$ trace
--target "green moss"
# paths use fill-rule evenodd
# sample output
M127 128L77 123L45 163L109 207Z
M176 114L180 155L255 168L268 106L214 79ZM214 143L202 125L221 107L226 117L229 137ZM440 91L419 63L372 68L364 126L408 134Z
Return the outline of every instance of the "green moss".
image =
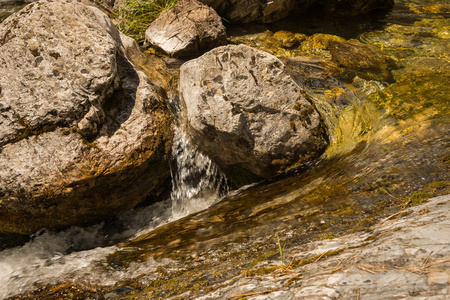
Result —
M448 181L435 181L437 182L432 182L426 185L423 189L424 192L434 192L438 190L444 189L450 186L450 182Z
M303 275L302 273L298 273L297 275L289 279L289 280L282 286L287 287L300 280L300 279Z
M272 266L270 267L264 267L258 268L254 270L249 270L245 272L245 275L250 277L257 276L261 276L265 275L270 274L279 269L283 267L281 266Z
M276 255L278 252L274 250L265 253L252 260L248 266L247 266L246 270L247 270L255 266L259 263L263 261L265 261L272 256Z
M421 192L415 192L406 197L407 201L411 203L412 206L419 205L427 201L428 199L433 197L437 195L435 193Z
M164 283L164 281L162 280L156 280L153 282L153 286L157 288L161 287Z
M96 143L94 142L88 142L87 140L83 139L82 142L83 140L83 144L84 144L88 147L86 148L93 149L98 149L98 147Z
M324 239L334 239L339 237L335 235L330 233L330 234L325 235L323 238Z
M296 128L295 121L291 121L290 124L290 128L294 131L296 131Z

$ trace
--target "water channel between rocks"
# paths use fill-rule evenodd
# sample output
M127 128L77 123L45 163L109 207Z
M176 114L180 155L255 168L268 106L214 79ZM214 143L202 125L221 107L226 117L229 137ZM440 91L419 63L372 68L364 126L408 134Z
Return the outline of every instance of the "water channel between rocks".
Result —
M309 28L291 23L281 23L269 26L269 30L287 29L300 34L331 33L378 47L393 59L397 65L387 83L357 76L347 81L332 76L316 77L328 68L326 59L331 53L311 37L311 47L283 47L283 39L264 28L230 29L231 40L265 50L283 59L297 82L315 102L330 127L332 141L324 155L314 164L229 193L223 176L211 160L191 147L182 130L177 130L173 150L175 159L172 165L173 191L170 199L123 213L113 221L88 228L73 228L57 233L42 231L25 246L0 251L0 299L11 297L18 299L41 298L39 299L126 297L161 299L172 297L194 298L233 283L242 276L262 276L284 261L298 264L296 247L312 241L331 239L351 233L370 230L378 221L409 206L419 204L436 195L449 194L450 132L449 106L450 82L450 5L445 1L396 1L396 7L385 18L359 26L342 27L341 33L331 26ZM279 249L280 245L285 246L282 258ZM309 75L302 79L298 70ZM314 54L315 59L304 58Z

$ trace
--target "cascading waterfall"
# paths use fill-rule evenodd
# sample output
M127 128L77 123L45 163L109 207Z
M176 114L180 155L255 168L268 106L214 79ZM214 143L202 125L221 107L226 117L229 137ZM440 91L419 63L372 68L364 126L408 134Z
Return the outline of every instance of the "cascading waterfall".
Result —
M113 285L116 281L132 278L144 273L150 273L164 262L156 262L152 260L138 265L132 265L128 269L118 270L97 267L104 264L105 257L118 249L114 246L110 246L120 241L134 238L142 234L147 233L160 226L206 208L220 200L221 196L228 192L227 179L212 160L198 151L189 141L185 133L177 127L174 139L171 168L173 186L171 198L158 202L146 207L137 208L120 214L114 222L100 224L87 228L73 227L61 232L55 233L44 230L23 246L5 250L0 252L0 300L34 289L35 284L56 284L61 281L68 280L75 280L80 283L84 282L105 285Z
M207 156L199 152L190 142L185 132L177 126L175 133L172 155L173 158L171 170L172 176L172 191L171 195L172 205L172 216L177 219L206 208L218 201L221 196L228 192L227 180L225 176L214 162Z

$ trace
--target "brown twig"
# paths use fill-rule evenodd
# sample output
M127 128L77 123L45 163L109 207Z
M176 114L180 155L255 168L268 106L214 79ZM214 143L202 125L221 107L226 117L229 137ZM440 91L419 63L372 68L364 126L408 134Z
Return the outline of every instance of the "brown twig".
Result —
M330 271L330 274L334 274L333 273L338 271L342 269L343 267L344 269L344 266L340 266Z

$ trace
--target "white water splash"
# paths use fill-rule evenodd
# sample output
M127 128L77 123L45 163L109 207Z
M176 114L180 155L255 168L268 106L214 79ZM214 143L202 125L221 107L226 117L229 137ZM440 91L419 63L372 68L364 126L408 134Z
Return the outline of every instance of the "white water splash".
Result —
M191 143L183 130L176 128L172 153L174 160L172 164L172 184L173 186L171 195L172 203L172 213L175 218L179 218L204 209L217 202L228 190L227 180L225 176L214 162L207 156L199 152Z
M98 284L106 286L113 285L119 281L136 277L142 274L150 274L159 266L169 264L170 260L155 261L151 259L142 263L133 263L128 268L121 270L116 270L108 266L105 258L119 249L115 246L110 246L120 241L130 239L149 232L160 226L188 215L207 208L221 199L221 195L228 191L225 177L214 163L206 156L198 152L189 142L184 132L176 130L173 149L172 177L173 189L170 199L158 202L143 208L138 208L121 214L113 224L100 224L87 228L73 227L67 230L56 233L49 232L44 230L25 245L0 252L0 300L33 290L37 284L56 284L69 281L81 284Z

